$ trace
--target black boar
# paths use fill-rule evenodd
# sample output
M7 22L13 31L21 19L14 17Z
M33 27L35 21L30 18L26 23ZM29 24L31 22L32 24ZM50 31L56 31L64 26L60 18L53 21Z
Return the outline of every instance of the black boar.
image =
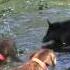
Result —
M44 46L43 44L42 48L50 48L56 51L62 51L60 52L64 51L68 51L69 53L70 49L70 20L59 22L50 23L48 19L49 28L48 31L44 37L42 43L43 41ZM49 45L48 42L51 42ZM46 44L45 45L45 43L46 43Z

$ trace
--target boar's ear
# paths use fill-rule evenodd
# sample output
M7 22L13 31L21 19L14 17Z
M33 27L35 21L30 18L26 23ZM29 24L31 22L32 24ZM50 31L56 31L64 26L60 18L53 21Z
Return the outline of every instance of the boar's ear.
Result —
M47 21L50 27L51 24L52 25L50 21L47 19Z

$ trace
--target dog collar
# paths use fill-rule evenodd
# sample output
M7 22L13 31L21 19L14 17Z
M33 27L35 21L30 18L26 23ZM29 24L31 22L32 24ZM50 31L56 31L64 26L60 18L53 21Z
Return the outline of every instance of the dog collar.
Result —
M48 69L45 63L40 60L36 58L31 58L33 59L31 60L36 62L45 70L47 69L48 70Z

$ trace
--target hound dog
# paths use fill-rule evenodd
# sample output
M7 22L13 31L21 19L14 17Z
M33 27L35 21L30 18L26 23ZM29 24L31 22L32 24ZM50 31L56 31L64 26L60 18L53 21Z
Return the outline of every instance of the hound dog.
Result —
M1 39L0 42L0 65L4 63L6 63L12 60L16 62L21 61L17 56L17 51L16 47L15 42L13 39L9 38L3 38L5 39Z
M34 53L30 56L30 60L25 63L21 65L15 69L13 70L48 70L48 66L52 66L56 65L56 57L54 51L53 51L49 49L42 49Z

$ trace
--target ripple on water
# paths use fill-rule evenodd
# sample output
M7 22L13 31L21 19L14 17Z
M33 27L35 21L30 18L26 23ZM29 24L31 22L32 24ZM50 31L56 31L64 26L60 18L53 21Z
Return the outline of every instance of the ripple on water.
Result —
M56 70L64 70L70 67L70 53L59 53L57 56L57 63L55 69Z

